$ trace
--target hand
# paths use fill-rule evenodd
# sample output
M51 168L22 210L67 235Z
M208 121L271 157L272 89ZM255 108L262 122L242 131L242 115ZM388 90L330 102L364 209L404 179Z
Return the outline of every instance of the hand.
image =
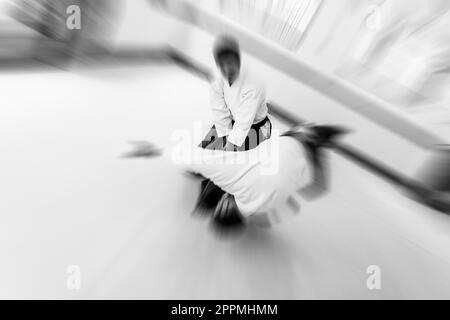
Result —
M147 158L151 157L160 156L163 152L163 150L150 143L146 141L130 141L129 143L134 146L134 150L133 150L122 155L123 158Z

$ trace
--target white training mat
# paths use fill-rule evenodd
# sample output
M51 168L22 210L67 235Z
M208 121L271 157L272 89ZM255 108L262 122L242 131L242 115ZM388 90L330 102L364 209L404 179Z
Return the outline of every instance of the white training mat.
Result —
M208 84L176 66L157 66L113 69L1 74L0 141L0 298L89 299L96 298L199 299L404 298L450 298L450 261L443 257L450 257L450 224L447 218L408 199L392 186L337 155L331 154L332 183L330 193L318 201L300 203L301 209L291 220L266 229L251 227L238 237L231 239L218 238L209 228L207 221L190 216L199 188L199 182L183 174L162 158L150 160L124 160L117 157L128 149L127 140L148 140L166 146L175 130L193 130L195 122L206 129L211 123L208 101ZM382 290L368 290L366 269L372 265L380 266L382 273ZM80 290L68 290L68 266L77 266L81 272ZM275 120L275 127L282 128Z

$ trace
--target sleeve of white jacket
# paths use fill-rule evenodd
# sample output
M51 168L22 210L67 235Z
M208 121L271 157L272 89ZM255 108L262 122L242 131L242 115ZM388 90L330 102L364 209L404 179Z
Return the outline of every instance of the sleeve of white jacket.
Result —
M218 136L219 137L227 136L231 132L232 126L232 120L230 111L226 104L224 97L223 88L223 83L219 80L215 80L212 84L210 90L210 101L212 109L212 113L214 122Z
M253 123L258 110L265 99L265 94L264 89L255 87L248 87L243 93L240 105L234 120L235 120L234 126L228 136L227 141L228 141L239 147L243 144L246 138Z

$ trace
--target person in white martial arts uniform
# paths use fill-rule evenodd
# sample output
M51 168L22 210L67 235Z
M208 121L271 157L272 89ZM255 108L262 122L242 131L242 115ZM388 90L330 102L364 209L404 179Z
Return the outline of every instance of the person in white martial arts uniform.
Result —
M268 116L268 110L264 86L247 71L241 67L241 57L238 41L228 36L221 36L216 40L213 51L215 61L219 71L212 82L210 90L210 100L214 124L201 143L202 148L215 149L224 149L230 151L241 151L253 149L260 143L270 137L272 126Z
M215 42L213 50L214 58L218 69L210 88L210 102L214 124L199 146L208 149L234 151L246 151L255 148L261 143L271 137L272 125L268 115L265 88L257 79L241 66L241 57L239 45L236 39L229 36L220 36ZM222 190L209 179L204 179L201 184L200 194L215 195L215 198L222 196Z
M164 154L174 163L188 168L192 171L200 174L209 179L222 190L222 194L212 196L213 200L204 198L212 198L210 193L205 197L201 197L196 207L206 211L211 210L215 224L222 227L242 226L248 218L256 215L269 214L277 214L278 208L283 208L293 195L309 186L314 186L317 194L324 191L326 178L320 149L329 145L330 141L344 132L341 128L326 126L302 126L289 131L278 137L274 137L261 143L257 148L248 151L238 152L232 152L221 150L211 150L180 144L163 152L150 143L141 142L135 145L135 150L124 155L128 157L150 157Z

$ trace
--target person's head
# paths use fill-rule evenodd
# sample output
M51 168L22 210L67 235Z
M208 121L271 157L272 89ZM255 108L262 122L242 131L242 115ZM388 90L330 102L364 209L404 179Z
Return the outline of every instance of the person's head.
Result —
M220 71L223 77L231 83L238 77L240 70L240 64L241 62L239 45L237 41L233 38L229 36L220 36L216 41L214 47L214 57L216 64Z

